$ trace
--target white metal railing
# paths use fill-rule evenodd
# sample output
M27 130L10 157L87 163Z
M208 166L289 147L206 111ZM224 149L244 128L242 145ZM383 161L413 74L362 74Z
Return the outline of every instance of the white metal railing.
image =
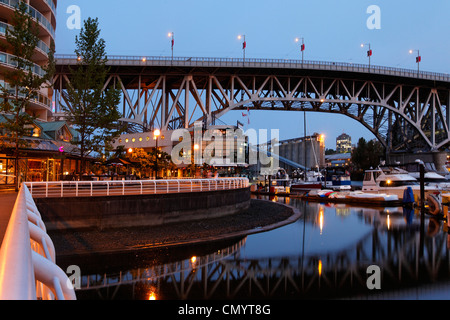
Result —
M32 197L78 197L101 196L128 195L151 194L183 193L188 192L197 192L214 191L247 188L249 185L249 179L242 177L234 178L198 179L177 179L155 180L117 180L95 181L71 181L49 182L27 182L24 184L28 187Z
M72 283L64 271L55 264L55 249L52 241L47 233L39 212L27 187L22 184L5 234L0 252L0 300L34 300L38 299L47 300L75 300L76 296Z

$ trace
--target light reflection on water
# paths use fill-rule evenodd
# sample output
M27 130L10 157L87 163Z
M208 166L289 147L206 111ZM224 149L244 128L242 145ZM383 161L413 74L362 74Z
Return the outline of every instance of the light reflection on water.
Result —
M212 299L232 298L236 299L259 298L322 298L367 297L378 293L366 288L367 266L374 264L379 265L382 271L382 287L384 291L445 281L449 280L450 260L448 255L446 226L441 222L426 218L421 225L420 213L400 207L396 208L360 208L343 205L328 205L317 203L307 203L298 199L281 198L273 200L288 204L299 209L303 214L302 218L291 224L277 229L252 235L206 248L201 246L176 252L164 251L165 259L163 264L157 259L153 262L146 261L134 266L105 274L101 269L82 277L83 289L76 292L80 299L102 298L143 299L150 297L158 299ZM448 299L444 293L439 297ZM85 290L89 284L90 290Z

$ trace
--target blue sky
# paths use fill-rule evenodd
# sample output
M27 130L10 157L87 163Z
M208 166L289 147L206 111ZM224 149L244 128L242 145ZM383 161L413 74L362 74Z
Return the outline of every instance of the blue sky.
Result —
M450 42L448 36L450 29L450 0L419 1L415 0L279 0L275 1L261 0L229 0L225 1L211 0L58 0L56 43L57 54L72 54L74 50L74 39L80 30L67 28L66 22L70 15L66 11L71 4L81 7L81 20L98 17L109 55L171 56L170 40L167 35L170 31L175 33L174 56L219 57L242 58L242 45L237 36L245 33L247 42L246 58L297 59L301 57L295 37L304 37L306 46L305 59L357 63L367 63L366 50L360 47L361 43L370 43L373 51L371 64L394 67L416 69L415 54L409 54L409 49L419 49L422 57L420 70L446 73L450 73ZM351 135L354 143L361 137L372 139L373 135L359 123L342 115L331 115L323 113L307 113L307 134L318 132L326 135L326 147L335 148L335 138L343 132ZM280 138L285 139L303 136L303 112L288 112L256 111L251 113L250 128L280 129ZM365 11L371 4L380 7L380 29L369 29L366 23L371 15ZM229 124L235 124L237 120L246 123L240 112L229 112L221 120Z

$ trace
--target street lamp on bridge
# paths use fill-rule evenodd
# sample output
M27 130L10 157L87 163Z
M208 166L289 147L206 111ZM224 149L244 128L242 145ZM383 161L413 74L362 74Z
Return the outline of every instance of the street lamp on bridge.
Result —
M300 47L302 55L302 65L303 67L304 58L304 54L305 48L304 39L302 36L301 38L297 37L295 40L295 42L299 42L301 39L301 43Z
M368 55L369 63L369 71L370 73L371 60L372 52L371 48L371 44L370 43L364 44L365 43L361 44L361 48L365 47L363 46L368 46L367 57Z
M243 35L238 35L238 39L240 40L243 39L242 47L243 49L243 60L245 64L245 59L246 43L246 39L245 37L247 36Z
M171 37L171 45L172 57L172 61L173 63L173 58L174 42L174 32L169 32L168 35L168 37Z
M421 61L421 58L419 50L409 50L409 53L412 54L413 52L417 52L416 62L418 67L418 75L420 71L420 70L419 66Z

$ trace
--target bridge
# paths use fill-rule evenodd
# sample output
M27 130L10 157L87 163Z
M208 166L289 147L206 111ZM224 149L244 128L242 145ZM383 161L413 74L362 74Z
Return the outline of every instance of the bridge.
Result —
M114 86L122 91L122 121L127 124L129 132L143 132L155 129L172 130L191 127L199 119L209 126L230 110L277 110L319 112L343 114L362 123L389 151L444 151L450 144L450 75L397 68L333 62L292 60L179 57L108 56L110 71L103 88ZM63 106L71 108L66 89L70 79L69 66L75 66L79 61L75 55L57 55L57 70L53 81L55 90L55 115L62 117Z

